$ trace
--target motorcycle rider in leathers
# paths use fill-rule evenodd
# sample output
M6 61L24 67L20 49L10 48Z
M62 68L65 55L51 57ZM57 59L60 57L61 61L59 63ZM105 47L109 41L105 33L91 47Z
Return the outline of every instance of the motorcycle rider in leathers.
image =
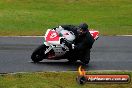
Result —
M72 61L76 61L78 57L81 61L82 62L85 64L88 64L90 59L90 49L91 49L93 44L95 40L94 39L90 33L88 29L88 25L86 23L82 23L78 26L72 25L62 25L60 26L66 30L71 31L73 32L75 36L74 44L75 45L73 50L72 48L72 45L68 43L67 42L67 46L71 49L70 50L69 54L68 54L70 58L69 60Z

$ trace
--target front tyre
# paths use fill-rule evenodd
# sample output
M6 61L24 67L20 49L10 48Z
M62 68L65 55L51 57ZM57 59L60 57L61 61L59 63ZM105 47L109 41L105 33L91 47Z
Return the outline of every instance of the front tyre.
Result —
M45 51L47 46L45 45L40 45L39 47L35 49L31 56L32 61L36 63L36 62L40 62L41 61L48 56L44 54Z

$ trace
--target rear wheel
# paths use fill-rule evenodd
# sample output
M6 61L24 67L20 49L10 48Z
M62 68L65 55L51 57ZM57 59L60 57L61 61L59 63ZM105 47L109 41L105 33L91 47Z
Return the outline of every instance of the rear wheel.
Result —
M31 58L33 62L37 62L41 61L48 56L44 54L45 50L46 50L47 46L43 45L40 45L39 47L35 49L31 56Z

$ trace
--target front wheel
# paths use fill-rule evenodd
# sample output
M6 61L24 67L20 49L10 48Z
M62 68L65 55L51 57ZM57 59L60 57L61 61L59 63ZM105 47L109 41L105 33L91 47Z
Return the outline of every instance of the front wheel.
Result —
M45 45L40 45L39 47L35 49L31 56L31 58L33 62L37 62L41 61L48 56L44 54L45 51L47 46Z

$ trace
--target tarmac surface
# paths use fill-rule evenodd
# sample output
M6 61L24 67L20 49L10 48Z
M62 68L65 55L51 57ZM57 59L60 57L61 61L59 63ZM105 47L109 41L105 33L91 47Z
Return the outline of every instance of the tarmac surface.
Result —
M32 61L30 58L33 51L36 48L40 45L43 44L43 38L41 37L0 37L0 73L17 72L27 72L46 71L77 71L78 67L82 64L78 61L77 63L71 64L67 62L68 61L64 59L60 60L43 60L42 62L38 63L32 63ZM88 71L89 70L132 70L132 37L130 36L101 36L94 44L92 49L91 50L91 58L90 63L84 68Z

